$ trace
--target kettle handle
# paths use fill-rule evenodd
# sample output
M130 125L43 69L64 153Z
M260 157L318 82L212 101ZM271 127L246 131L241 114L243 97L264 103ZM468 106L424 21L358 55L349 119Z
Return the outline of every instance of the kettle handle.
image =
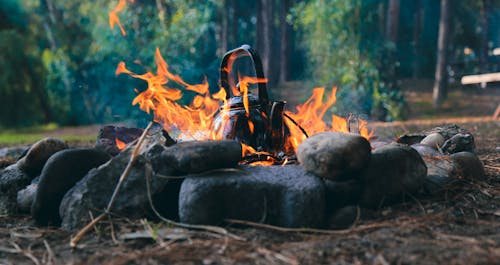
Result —
M261 60L259 56L255 50L248 45L245 44L237 48L229 51L224 55L221 63L220 70L220 86L225 90L226 94L226 100L233 96L232 93L228 78L231 69L227 69L230 57L234 54L237 58L245 53L251 57L254 67L257 78L265 78L264 74ZM258 85L258 93L259 101L261 105L267 105L269 101L266 82L259 82Z

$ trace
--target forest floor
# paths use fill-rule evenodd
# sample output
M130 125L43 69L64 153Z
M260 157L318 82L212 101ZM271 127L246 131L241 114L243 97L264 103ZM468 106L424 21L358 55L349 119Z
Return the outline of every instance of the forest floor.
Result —
M439 112L430 109L431 92L427 90L411 89L406 91L411 117L409 121L388 123L370 122L377 136L394 137L406 132L416 132L445 124L455 123L471 132L475 136L477 154L484 164L487 177L485 181L461 181L434 197L418 197L396 205L380 208L367 218L362 216L350 229L318 232L292 231L227 224L224 228L235 237L210 232L174 228L160 222L141 220L132 220L116 217L104 220L85 236L74 250L68 244L73 233L54 228L36 228L28 216L0 216L0 264L498 264L500 257L500 121L491 119L491 115L500 101L500 92L499 88L482 90L466 88L450 92L450 98ZM49 135L79 134L92 133L95 127L60 129ZM75 141L73 145L89 145L89 141L81 142Z

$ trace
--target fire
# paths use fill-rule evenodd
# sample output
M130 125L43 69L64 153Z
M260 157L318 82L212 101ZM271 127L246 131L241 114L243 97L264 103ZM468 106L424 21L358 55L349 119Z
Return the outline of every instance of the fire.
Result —
M122 141L117 138L115 138L115 142L118 149L121 150L125 149L127 145L126 143Z
M125 36L126 36L126 32L123 27L118 16L118 13L122 11L125 8L127 0L121 0L120 0L118 4L114 9L109 12L109 23L111 30L113 30L115 25L118 25L122 35ZM134 3L134 0L128 0L130 3Z
M187 83L178 75L171 73L167 64L157 47L155 55L155 61L157 66L156 73L148 72L141 74L137 74L128 70L124 62L120 62L116 70L116 75L127 74L135 78L141 79L147 82L148 88L144 91L139 93L132 101L132 105L139 105L139 109L153 114L154 121L163 125L164 129L179 140L222 140L221 132L214 131L214 116L219 110L227 119L229 108L226 101L226 91L221 88L217 93L211 94L206 78L202 83L193 85ZM309 136L318 133L327 131L348 132L356 132L368 139L372 136L366 126L366 121L355 118L344 118L333 114L328 125L324 120L325 116L336 100L337 87L333 87L328 94L324 88L315 88L312 95L304 104L297 106L295 112L284 111L285 122L290 131L287 144L286 142L283 150L296 150L299 144ZM242 157L249 157L250 164L269 165L278 163L285 164L289 161L286 157L278 158L271 153L256 151L253 147L243 144L243 150ZM243 76L238 76L239 86L231 86L231 94L236 95L243 95L243 103L248 116L250 112L248 100L248 85L267 81L266 79ZM178 103L185 95L187 91L194 95L191 102L186 106ZM254 133L254 124L249 120L249 130ZM352 125L353 121L357 124L355 129Z
M143 80L147 82L148 86L147 90L140 93L133 99L132 105L138 104L140 109L149 113L153 112L154 117L154 121L163 125L165 130L171 133L175 131L179 133L178 138L186 140L221 139L216 136L216 132L211 131L213 121L213 117L220 107L220 100L224 101L226 96L223 90L211 95L209 91L208 83L206 79L200 84L192 85L185 82L181 77L170 72L167 64L161 55L159 49L156 49L155 59L157 66L157 70L155 74L148 72L144 74L136 74L127 69L125 62L120 62L115 72L117 75L124 73ZM191 103L187 106L177 103L184 95L184 91L191 91L195 94Z
M373 132L369 132L366 121L362 120L359 120L358 128L354 131L350 128L348 119L332 114L330 126L325 123L324 118L325 114L336 101L336 96L337 88L333 87L329 95L326 96L326 102L322 102L325 95L325 88L315 88L311 97L303 104L296 107L296 113L285 111L286 116L290 117L292 119L284 119L290 130L291 138L290 136L288 144L292 145L292 146L295 151L300 143L307 138L303 131L295 123L301 126L309 136L322 132L330 131L335 132L356 132L369 140Z

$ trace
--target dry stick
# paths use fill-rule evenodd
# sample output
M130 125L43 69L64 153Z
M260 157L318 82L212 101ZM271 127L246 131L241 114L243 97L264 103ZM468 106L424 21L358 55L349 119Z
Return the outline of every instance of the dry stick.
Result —
M350 229L340 230L329 230L309 228L289 228L265 224L242 220L234 219L225 219L226 222L231 223L245 225L254 227L261 228L283 232L291 232L310 233L325 234L342 235L347 234L353 232L358 232L369 229L381 228L384 227L391 226L392 224L385 223L371 224L355 227Z
M147 194L148 199L150 206L152 210L159 219L165 222L170 225L190 229L209 231L210 232L223 235L241 241L245 241L245 239L243 238L228 232L226 229L219 227L215 226L203 225L194 225L176 222L172 220L168 219L164 217L158 212L154 206L152 199L150 185L150 176L152 171L151 164L147 162L145 167L145 171Z
M54 264L55 262L55 257L54 253L51 248L49 244L46 240L43 240L43 242L47 251L48 255L48 259L47 264Z
M120 190L122 185L124 181L130 173L132 167L136 160L143 141L144 141L145 137L151 128L154 122L150 122L140 137L135 147L128 163L125 169L121 175L116 187L105 211L79 231L75 237L71 238L70 245L73 249L75 247L84 235L108 214L114 203L117 195Z

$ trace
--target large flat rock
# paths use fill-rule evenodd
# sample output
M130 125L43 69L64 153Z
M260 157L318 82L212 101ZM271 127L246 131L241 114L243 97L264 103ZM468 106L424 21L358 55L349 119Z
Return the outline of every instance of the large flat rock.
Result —
M247 166L236 169L213 171L186 178L181 187L179 202L179 213L181 222L193 224L218 224L227 218L253 221L288 227L317 227L323 225L325 208L325 188L321 179L307 172L300 166L292 166L273 166L267 167L257 166L253 167Z

